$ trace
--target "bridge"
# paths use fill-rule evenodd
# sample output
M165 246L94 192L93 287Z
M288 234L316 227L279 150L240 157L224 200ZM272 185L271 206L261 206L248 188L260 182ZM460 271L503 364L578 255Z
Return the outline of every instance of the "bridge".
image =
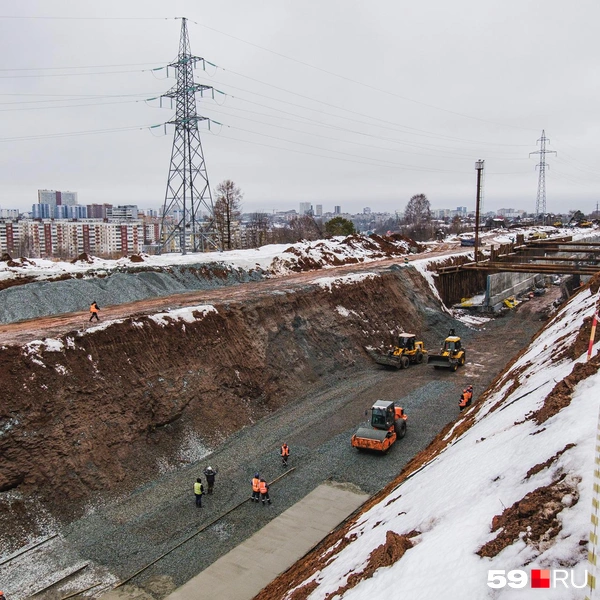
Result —
M485 255L476 249L474 259L464 257L455 260L451 266L436 267L436 286L445 304L450 305L483 290L490 296L490 275L502 273L519 273L523 274L517 283L521 284L527 274L536 275L559 275L592 276L600 271L600 242L583 242L573 241L572 236L524 241L523 234L518 234L514 243L502 244L497 247L493 244L489 248L489 255Z
M535 240L525 242L523 234L518 234L515 243L500 245L497 249L494 245L490 246L490 256L485 258L478 252L475 260L464 264L446 267L442 267L437 270L438 274L455 273L459 271L468 270L495 272L518 272L562 275L566 274L581 275L593 275L600 270L600 242L579 242L573 241L571 236L558 238Z

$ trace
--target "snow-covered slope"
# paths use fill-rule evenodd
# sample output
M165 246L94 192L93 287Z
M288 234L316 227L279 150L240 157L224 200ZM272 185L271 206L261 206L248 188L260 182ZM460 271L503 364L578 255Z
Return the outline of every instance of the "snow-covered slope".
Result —
M217 263L231 268L262 271L267 275L283 275L309 268L325 268L347 263L366 262L390 256L408 254L410 247L410 240L353 235L345 237L341 236L312 242L304 241L293 244L271 244L256 249L236 250L221 252L189 253L185 255L167 254L158 256L136 255L115 260L83 255L80 259L72 261L62 261L37 258L0 261L0 281L23 278L34 280L55 279L62 276L83 277L95 277L125 270L129 271L166 268L180 266Z
M364 600L389 598L463 600L487 598L528 598L559 599L584 598L584 589L575 589L586 581L586 570L591 572L588 555L600 394L599 357L586 364L586 335L589 339L590 321L597 297L587 288L574 297L500 379L436 441L421 469L415 461L413 475L403 479L338 535L331 547L323 548L306 563L302 577L296 576L285 598ZM488 586L489 570L522 570L526 575L524 588L503 587L495 590ZM531 577L533 569L565 569L568 587L554 579L561 572L551 572L550 589L533 589Z

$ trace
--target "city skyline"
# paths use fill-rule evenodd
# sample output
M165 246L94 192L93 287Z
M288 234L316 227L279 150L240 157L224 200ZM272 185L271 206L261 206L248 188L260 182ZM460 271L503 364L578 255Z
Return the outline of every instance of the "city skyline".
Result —
M123 203L159 209L164 201L173 128L167 125L175 110L159 99L175 82L166 66L177 54L181 23L174 15L188 16L191 53L207 60L196 68L196 80L218 91L198 98L202 142L211 189L229 178L244 192L243 211L297 210L301 201L322 205L325 213L340 205L346 213L359 213L365 205L384 213L402 211L413 194L426 194L433 209L466 205L471 211L475 204L475 160L485 159L484 208L491 211L506 207L535 211L538 181L539 141L543 129L549 139L546 179L548 212L594 211L600 194L600 152L594 139L600 123L594 103L600 83L595 76L597 50L594 24L600 15L600 5L585 0L566 10L559 0L550 0L541 7L512 0L497 6L462 0L449 5L438 0L427 0L417 6L378 0L367 7L342 2L286 4L269 0L255 7L233 0L200 8L189 0L175 2L169 15L157 0L72 5L64 0L49 3L33 0L4 15L3 55L11 58L0 75L0 109L6 113L0 147L5 176L0 191L0 207L29 210L38 189L77 189L82 204ZM539 63L540 43L546 59Z

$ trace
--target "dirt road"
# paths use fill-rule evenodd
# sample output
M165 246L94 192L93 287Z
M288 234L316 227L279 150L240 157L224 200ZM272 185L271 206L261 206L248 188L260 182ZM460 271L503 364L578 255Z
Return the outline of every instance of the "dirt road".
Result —
M403 264L404 259L395 258L328 268L318 271L308 271L260 281L243 283L233 286L184 293L109 306L101 306L100 317L102 322L127 318L189 306L230 301L240 301L260 295L268 295L276 291L282 291L307 284L316 279L324 277L335 277L350 273L370 271L378 272L396 264ZM58 337L72 331L84 330L96 326L97 322L89 323L89 312L60 314L8 324L0 324L0 345L24 344L37 339ZM445 256L460 252L456 245L442 244L438 250L424 254L408 256L409 261Z

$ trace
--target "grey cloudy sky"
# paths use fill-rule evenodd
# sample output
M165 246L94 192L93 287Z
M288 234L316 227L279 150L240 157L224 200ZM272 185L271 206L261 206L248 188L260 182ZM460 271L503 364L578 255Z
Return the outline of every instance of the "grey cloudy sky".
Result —
M80 203L135 203L142 207L159 208L163 202L174 130L147 129L172 119L173 111L146 99L156 97L174 85L165 70L151 71L176 59L181 23L173 17L187 16L192 52L218 66L196 71L197 80L227 93L213 99L198 99L198 113L224 125L200 129L211 188L231 178L244 192L243 210L294 209L303 201L356 213L366 206L379 211L402 210L412 194L426 193L433 208L475 207L475 159L485 159L485 210L509 207L535 211L538 180L536 145L543 129L550 140L546 181L548 211L594 210L600 197L599 43L600 3L596 0L503 0L419 0L303 0L222 0L218 2L137 0L72 1L24 0L0 5L0 57L1 164L0 207L30 209L40 188L78 191Z

